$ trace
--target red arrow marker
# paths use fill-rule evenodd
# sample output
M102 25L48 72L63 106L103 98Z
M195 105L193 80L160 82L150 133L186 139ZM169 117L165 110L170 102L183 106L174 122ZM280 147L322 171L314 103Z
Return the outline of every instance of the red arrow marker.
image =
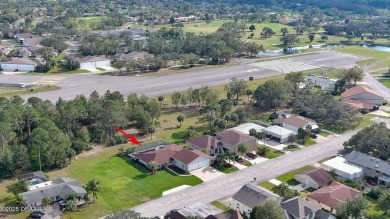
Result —
M140 146L141 145L139 141L133 136L131 136L126 133L118 127L115 129L122 134L127 138L128 138L128 141Z

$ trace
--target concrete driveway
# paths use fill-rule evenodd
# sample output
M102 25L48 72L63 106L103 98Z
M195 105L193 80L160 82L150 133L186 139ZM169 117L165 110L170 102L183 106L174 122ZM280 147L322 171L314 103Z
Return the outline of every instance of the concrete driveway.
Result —
M191 172L190 173L195 176L199 178L205 182L216 178L226 174L221 172L210 166L206 166L208 167L205 167L195 170Z

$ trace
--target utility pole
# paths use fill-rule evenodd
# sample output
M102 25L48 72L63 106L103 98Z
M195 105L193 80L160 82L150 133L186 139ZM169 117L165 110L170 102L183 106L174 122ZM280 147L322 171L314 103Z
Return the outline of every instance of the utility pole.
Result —
M41 170L41 145L39 145L39 162L40 172Z

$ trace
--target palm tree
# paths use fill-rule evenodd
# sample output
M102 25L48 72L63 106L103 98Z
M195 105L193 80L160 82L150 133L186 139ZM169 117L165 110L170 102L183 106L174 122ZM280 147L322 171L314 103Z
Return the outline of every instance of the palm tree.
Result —
M72 200L76 201L77 200L77 196L74 194L70 194L67 196L66 197L67 202L68 200Z
M247 152L247 145L243 143L241 143L237 145L237 151L241 153L241 159L243 156L243 154Z
M77 204L75 200L67 200L65 203L65 209L70 212L70 218L72 218L72 216L71 212L75 212L73 211L77 210Z
M231 162L229 161L233 161L233 164L235 162L235 158L236 154L237 153L233 152L228 151L227 153L226 151L226 155L228 159L229 163Z
M222 165L226 157L226 155L224 151L223 151L217 155L216 159L218 162L220 166L221 163Z
M46 206L51 204L52 203L52 199L50 197L46 197L42 199L42 205Z
M263 131L261 131L260 133L259 131L257 138L261 140L263 140L263 144L265 145L265 140L267 136L267 132Z
M151 163L150 161L148 165L149 167L152 171L152 175L155 175L157 170L158 166L157 162L153 161L151 161Z
M88 192L88 193L92 193L93 194L93 198L96 199L98 198L96 193L101 191L99 184L100 184L100 181L93 179L89 181L88 182L86 187Z
M385 215L387 215L388 211L390 211L390 189L385 190L387 191L382 192L382 193L379 198L378 200L378 204L380 208L381 209L383 210Z
M178 114L177 120L180 124L180 128L182 124L183 120L184 122L184 117L181 113L179 116Z
M24 203L26 201L24 197L18 194L18 195L15 196L15 202L20 208Z
M259 145L258 147L258 151L260 155L265 156L268 152L269 154L270 148L264 145Z
M17 185L19 188L20 189L23 191L27 191L29 190L29 186L31 185L30 181L23 179L19 180L18 179Z

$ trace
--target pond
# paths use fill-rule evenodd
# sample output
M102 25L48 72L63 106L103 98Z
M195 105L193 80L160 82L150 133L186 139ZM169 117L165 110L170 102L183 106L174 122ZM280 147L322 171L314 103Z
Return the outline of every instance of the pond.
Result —
M268 50L264 52L260 51L258 55L265 56L276 56L292 54L296 54L301 52L301 50L305 50L311 48L330 48L342 46L346 46L348 45L340 44L318 44L316 45L308 46L294 47L286 49ZM390 46L384 46L365 44L361 44L362 47L368 48L380 51L390 52Z

